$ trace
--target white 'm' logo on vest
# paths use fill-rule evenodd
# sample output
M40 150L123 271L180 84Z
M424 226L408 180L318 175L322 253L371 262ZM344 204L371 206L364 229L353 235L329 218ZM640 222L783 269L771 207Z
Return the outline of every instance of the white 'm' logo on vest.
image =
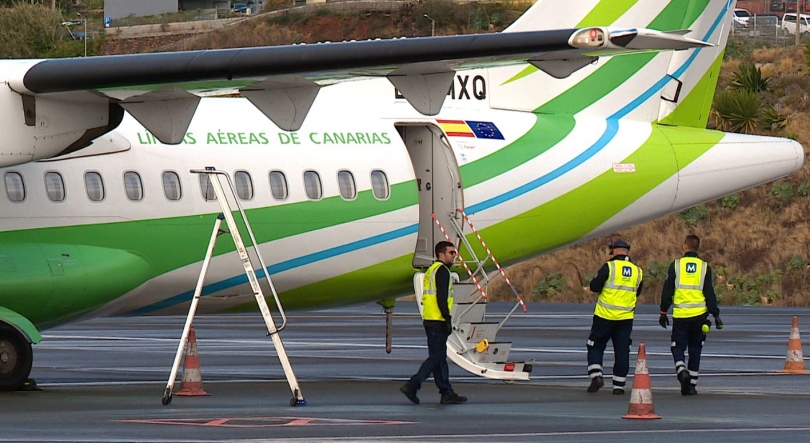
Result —
M687 263L686 266L686 272L689 273L695 273L697 269L697 267L695 263Z
M622 273L623 277L632 277L632 268L627 266L623 266L622 269Z

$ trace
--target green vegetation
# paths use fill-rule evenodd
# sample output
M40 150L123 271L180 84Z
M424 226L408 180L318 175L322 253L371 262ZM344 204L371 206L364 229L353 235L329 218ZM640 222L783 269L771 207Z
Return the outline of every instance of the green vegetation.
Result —
M727 285L716 285L715 290L722 304L747 305L764 305L771 304L781 299L782 295L780 284L783 276L782 270L777 269L770 272L761 274L757 274L750 272L740 275L729 277Z
M761 119L761 127L772 132L776 132L784 130L790 122L790 118L779 113L771 105L763 111Z
M799 254L794 254L791 258L788 265L789 271L794 273L801 272L805 271L808 265L808 260L803 256Z
M70 34L63 24L63 15L61 11L55 11L39 4L18 3L14 7L4 8L0 7L0 58L54 58L83 56L85 45L84 41L71 38ZM97 55L102 41L97 38L87 40L87 55ZM80 31L74 27L73 32Z
M724 56L724 60L750 60L753 54L756 45L750 40L742 38L736 39L729 38Z
M734 132L749 134L754 132L758 127L760 120L760 109L762 106L762 98L756 93L746 89L720 91L716 96L713 105L713 110L717 123L718 129Z
M561 273L556 272L548 275L537 283L533 291L533 295L535 300L549 299L562 292L566 282L566 280Z
M741 196L738 192L733 194L729 195L720 199L720 207L727 209L733 209L737 207L741 201Z
M789 202L792 198L794 194L793 188L791 184L786 182L777 182L772 185L771 189L770 194L777 199L780 203L784 203Z
M695 226L699 223L704 220L708 217L708 210L705 204L701 204L683 211L679 215L682 221L689 226Z
M729 88L740 90L740 89L756 93L766 91L768 88L768 83L771 77L763 76L760 68L755 66L752 64L741 65L737 71L733 73L733 78Z

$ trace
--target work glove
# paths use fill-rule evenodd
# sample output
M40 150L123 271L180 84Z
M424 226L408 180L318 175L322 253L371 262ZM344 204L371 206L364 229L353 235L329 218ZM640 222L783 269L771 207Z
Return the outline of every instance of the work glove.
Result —
M452 333L452 320L451 316L448 315L445 321L446 330L448 334L448 335Z
M669 324L669 320L666 313L665 312L661 312L659 319L659 324L662 328L666 329L667 328Z
M715 327L718 331L719 330L723 329L724 325L722 321L719 316L720 315L715 315L714 317L715 323Z

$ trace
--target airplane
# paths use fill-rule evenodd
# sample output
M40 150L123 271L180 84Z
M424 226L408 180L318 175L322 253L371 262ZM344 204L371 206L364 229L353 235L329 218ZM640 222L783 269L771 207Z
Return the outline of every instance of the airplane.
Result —
M789 175L803 166L803 146L789 139L726 133L705 129L732 18L734 0L614 2L610 0L539 0L502 33L53 60L0 60L2 123L0 213L0 390L17 390L28 380L40 331L71 321L109 315L178 314L188 310L214 219L221 212L207 181L189 171L212 165L231 174L284 307L297 308L386 300L415 292L414 273L432 264L432 245L445 238L432 217L451 227L464 209L505 266ZM255 311L253 295L233 243L222 239L217 245L200 302L201 312ZM225 91L239 92L241 97L213 97Z

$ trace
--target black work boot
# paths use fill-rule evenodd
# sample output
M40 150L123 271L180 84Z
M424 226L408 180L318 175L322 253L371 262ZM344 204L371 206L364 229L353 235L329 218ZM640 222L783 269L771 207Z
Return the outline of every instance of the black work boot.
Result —
M459 404L467 402L467 397L463 396L459 396L458 394L454 393L447 395L442 395L440 402L442 404Z
M587 390L588 393L596 393L600 388L604 386L604 381L602 376L598 376L591 379L591 383Z
M686 370L680 372L677 376L680 383L681 389L681 395L694 395L688 393L690 389L691 383L691 378Z
M614 387L613 390L613 394L616 395L624 395L625 392L623 388Z
M416 396L417 390L408 385L408 383L406 383L400 387L400 391L412 402L415 404L420 404L420 399Z

